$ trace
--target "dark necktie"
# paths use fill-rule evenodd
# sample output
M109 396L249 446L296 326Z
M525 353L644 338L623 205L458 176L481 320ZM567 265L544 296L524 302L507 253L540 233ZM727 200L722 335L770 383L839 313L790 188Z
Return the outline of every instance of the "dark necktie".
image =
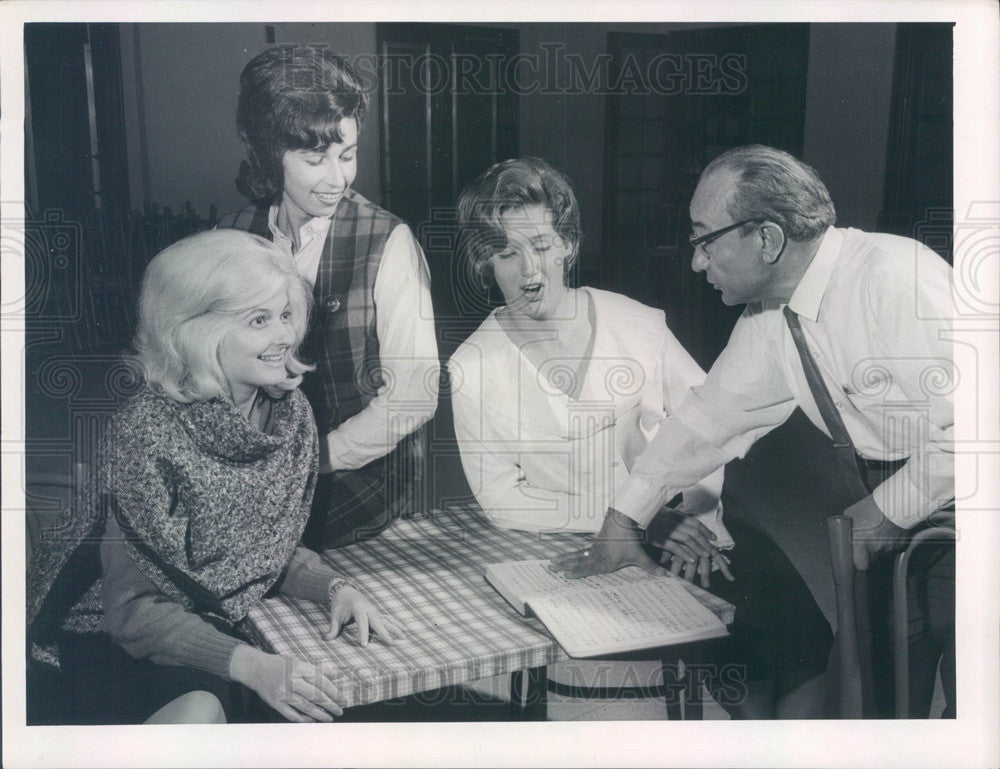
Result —
M813 357L808 348L798 316L786 305L783 312L799 355L808 385L829 433L833 440L837 463L843 479L851 493L859 500L869 494L861 475L853 443Z

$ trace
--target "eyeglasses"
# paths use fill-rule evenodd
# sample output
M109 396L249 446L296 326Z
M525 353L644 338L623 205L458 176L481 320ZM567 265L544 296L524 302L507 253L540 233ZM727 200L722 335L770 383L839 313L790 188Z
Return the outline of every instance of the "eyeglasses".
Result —
M690 245L695 249L701 246L707 246L723 235L735 229L748 224L763 221L758 219L740 221L697 237L692 234L689 238Z

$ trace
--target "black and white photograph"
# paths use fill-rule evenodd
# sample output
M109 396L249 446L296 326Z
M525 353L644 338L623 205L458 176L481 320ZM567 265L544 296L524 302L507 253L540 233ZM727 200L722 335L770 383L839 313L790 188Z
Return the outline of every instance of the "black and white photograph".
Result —
M478 8L449 3L344 9L241 3L113 6L52 0L1 7L3 451L3 761L5 766L990 766L1000 761L998 666L1000 254L999 11L992 3L606 3Z

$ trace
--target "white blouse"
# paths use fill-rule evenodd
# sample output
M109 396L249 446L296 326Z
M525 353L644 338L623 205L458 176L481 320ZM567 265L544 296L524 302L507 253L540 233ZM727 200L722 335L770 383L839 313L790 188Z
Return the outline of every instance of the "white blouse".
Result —
M955 497L955 463L967 449L957 449L954 440L954 392L959 380L958 360L965 360L973 372L972 351L956 341L953 324L956 313L951 267L929 248L905 237L830 227L787 304L799 317L807 343L857 452L868 460L908 460L871 493L876 506L896 525L910 529ZM643 525L676 490L736 457L742 457L758 439L786 421L797 405L821 432L830 434L813 396L780 303L748 304L703 384L695 388L633 470L628 487L620 493L618 510Z
M495 310L459 348L449 362L456 434L466 477L487 518L498 527L535 531L598 532L606 511L629 478L629 469L653 436L659 423L678 406L690 388L704 380L704 373L668 329L663 313L620 295L584 287L593 302L595 323L592 354L582 373L582 384L573 381L581 367L578 360L548 360L540 372L498 324ZM721 469L683 492L683 510L696 515L717 534L719 547L733 544L722 523L720 497L723 477ZM579 389L578 399L564 394Z
M357 469L391 452L402 439L433 417L437 404L437 392L426 383L437 381L439 362L430 290L430 275L425 256L406 224L399 224L391 232L384 247L381 264L373 285L380 364L393 383L383 385L363 410L320 438L320 472ZM269 212L269 226L276 245L294 258L299 273L314 286L332 220L328 217L314 217L299 230L300 249L292 254L292 240L277 227L278 205L272 205Z

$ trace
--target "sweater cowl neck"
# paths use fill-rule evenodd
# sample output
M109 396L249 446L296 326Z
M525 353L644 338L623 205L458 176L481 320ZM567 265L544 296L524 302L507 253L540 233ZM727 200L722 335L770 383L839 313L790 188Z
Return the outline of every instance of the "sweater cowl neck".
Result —
M251 424L231 399L218 397L203 402L181 403L160 392L150 390L150 395L159 400L191 437L199 449L211 455L228 461L241 462L255 461L273 452L283 445L289 437L288 433L295 421L288 418L294 407L294 400L286 395L278 399L271 399L272 414L269 422L273 429L267 434ZM265 394L260 397L271 397Z

